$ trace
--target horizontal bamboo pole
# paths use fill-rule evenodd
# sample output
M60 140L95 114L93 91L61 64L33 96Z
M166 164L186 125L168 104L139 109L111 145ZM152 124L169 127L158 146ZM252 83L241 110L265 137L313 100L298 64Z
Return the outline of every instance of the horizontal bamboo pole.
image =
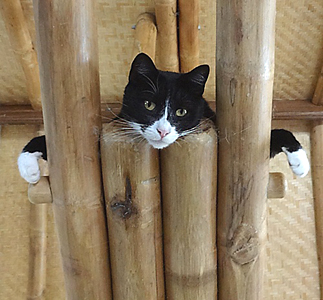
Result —
M287 188L287 182L283 173L277 172L272 172L274 173L269 173L269 181L267 189L267 198L271 199L272 198L281 198L285 197L286 192Z
M312 180L313 187L314 205L315 218L316 236L316 240L318 260L319 269L320 277L320 285L321 299L323 299L323 212L323 188L322 184L323 172L323 121L319 121L314 123L311 131L311 158Z
M161 212L159 166L159 156L157 150L140 140L125 136L115 123L105 124L102 135L103 139L101 144L102 164L109 236L113 293L113 300L137 299L144 300L164 300L164 289ZM122 134L119 139L117 133Z
M156 23L154 15L148 13L140 14L137 20L135 31L134 43L133 58L138 54L142 52L146 53L153 60L155 60L156 49L157 29L155 23Z
M219 148L218 213L217 233L219 280L219 300L256 300L263 299L264 250L267 238L266 229L266 191L268 183L272 93L273 83L274 57L275 1L269 0L250 0L246 1L220 0L217 4L217 119L220 138Z
M272 120L318 120L323 119L323 107L314 105L310 101L300 100L273 100ZM31 106L25 105L15 105L11 106L0 106L0 124L42 124L43 121L41 112L34 111ZM121 103L111 103L107 104L103 103L101 112L102 122L107 123L111 121L120 111L121 107ZM215 101L209 101L209 105L214 109L215 107Z
M30 238L29 247L29 270L28 283L27 300L38 300L45 299L44 293L46 286L46 261L47 239L47 224L48 204L30 204L30 230L29 234Z
M41 110L42 108L40 90L40 84L39 71L36 52L32 43L31 38L21 5L20 0L2 0L0 3L0 10L8 32L10 41L14 51L16 54L20 62L25 75L26 83L29 99L34 110Z
M217 291L216 258L216 249L215 245L216 233L216 197L217 139L216 134L213 127L207 127L198 134L191 135L161 151L162 186L163 204L164 248L167 299L174 300L203 300L216 299Z
M179 45L180 67L180 72L188 72L199 65L199 41L198 36L199 32L198 28L199 24L199 0L178 0L179 14Z
M159 54L157 64L158 68L164 71L169 71L178 72L179 70L178 44L177 39L178 39L177 32L177 0L155 0L155 8L156 20L157 24L158 36Z
M90 0L75 1L53 0L34 0L34 10L41 81L41 86L50 178L50 183L52 192L54 217L60 245L60 251L62 259L67 299L111 299L111 286L109 270L107 236L104 209L102 195L102 187L99 158L98 135L100 131L100 100L96 22L94 2Z
M31 203L35 204L52 203L52 196L49 183L49 180L47 176L46 177L42 176L39 181L35 184L29 184L28 189L28 198Z

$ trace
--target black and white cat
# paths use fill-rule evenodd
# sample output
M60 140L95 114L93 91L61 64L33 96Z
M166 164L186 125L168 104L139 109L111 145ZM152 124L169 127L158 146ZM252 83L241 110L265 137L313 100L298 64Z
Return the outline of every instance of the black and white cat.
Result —
M197 67L188 73L182 74L170 72L164 72L157 69L151 59L141 52L133 61L129 76L129 81L124 92L122 109L117 119L126 124L134 135L141 135L153 148L162 149L173 143L179 138L195 131L204 118L215 119L214 113L202 96L209 73L209 66L203 65ZM286 154L291 168L295 174L301 177L305 176L309 170L309 163L305 152L291 132L279 128L279 130L272 130L271 135L270 155L273 157L282 151ZM38 162L39 157L47 159L45 136L33 138L24 148L18 159L18 167L21 175L27 182L36 183L40 177Z

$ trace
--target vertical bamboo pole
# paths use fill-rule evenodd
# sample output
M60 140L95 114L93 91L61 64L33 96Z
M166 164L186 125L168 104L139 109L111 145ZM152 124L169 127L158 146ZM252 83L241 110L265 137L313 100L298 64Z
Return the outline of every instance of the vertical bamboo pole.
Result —
M323 189L322 185L323 171L323 121L318 121L313 124L311 132L311 160L313 188L314 204L315 219L316 231L316 239L318 260L320 277L320 291L321 295L320 299L323 299L323 212Z
M101 151L108 226L109 230L109 241L111 261L113 296L114 300L136 299L145 300L164 300L164 287L162 241L159 163L158 151L139 139L133 140L121 133L122 138L118 139L118 133L123 132L113 123L104 125L102 146Z
M162 188L163 204L164 241L166 286L167 299L174 300L205 300L216 299L217 292L216 259L216 250L215 246L216 232L216 196L217 138L213 127L209 127L200 133L185 137L185 141L180 141L161 151Z
M269 0L252 0L244 1L220 0L217 4L217 118L220 133L219 156L218 213L218 236L219 299L250 300L263 299L264 248L266 241L266 191L268 183L271 118L271 105L273 82L274 60L274 39L275 1Z
M46 269L47 229L47 214L48 204L34 204L30 203L30 230L29 265L28 288L28 294L27 299L32 300L36 299L37 300L44 299L44 294L46 282Z
M322 148L323 144L323 121L322 120L313 122L310 136L311 138L311 158L312 180L313 187L314 205L315 216L316 236L317 253L318 259L320 279L320 299L323 300L323 207L322 203L323 197L322 181L323 177L323 152ZM312 103L318 105L323 105L323 66L320 74L315 91L313 96Z
M178 0L179 12L179 46L180 64L180 68L181 72L188 72L199 65L199 42L198 37L199 15L199 0Z
M179 70L178 46L177 37L177 0L155 0L155 10L157 26L158 34L159 52L159 59L157 63L160 70L178 72Z
M319 105L323 105L323 66L319 75L319 77L314 94L312 100L313 104Z
M155 60L157 29L155 23L155 19L154 15L148 13L140 14L137 20L135 31L135 38L134 43L133 58L139 53L143 52L150 56L151 60Z
M34 0L34 9L37 37L37 42L41 79L41 86L45 126L49 163L50 180L53 199L53 206L55 221L59 239L66 287L67 299L111 299L106 226L102 196L100 167L98 155L98 134L100 130L100 104L96 20L94 6L94 2L89 0L74 1L52 0Z
M6 26L11 44L18 57L25 75L27 88L29 97L32 107L36 110L41 110L42 106L41 102L40 89L39 69L38 67L37 56L32 43L30 35L21 5L20 0L4 0L0 2L0 10Z

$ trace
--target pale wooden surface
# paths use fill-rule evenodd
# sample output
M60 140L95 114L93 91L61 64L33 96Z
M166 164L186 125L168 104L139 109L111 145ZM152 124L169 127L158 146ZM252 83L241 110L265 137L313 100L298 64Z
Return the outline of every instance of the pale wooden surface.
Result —
M287 187L287 182L283 173L277 172L271 172L273 173L269 173L269 181L267 189L267 198L282 198L285 196Z
M178 44L177 39L178 39L177 30L177 0L155 0L155 9L156 19L158 31L158 44L159 46L157 64L158 68L164 71L168 71L179 72Z
M29 31L21 5L20 0L3 0L0 4L0 10L8 32L12 47L16 54L24 72L29 99L33 108L36 110L41 110L42 106L41 102L40 87L39 71L36 53L34 49Z
M145 13L140 15L139 16L136 24L135 31L134 42L133 59L138 54L142 52L146 53L153 60L155 60L156 48L157 31L155 17L153 14Z
M52 195L51 193L49 181L47 175L46 177L42 176L39 181L35 184L29 184L28 189L28 198L31 203L36 204L48 203L52 203Z
M163 209L164 245L166 288L167 299L174 300L203 300L216 299L217 292L216 243L216 188L217 178L216 174L217 164L217 137L213 127L209 127L202 133L190 135L161 151L161 162Z
M200 0L178 0L179 20L179 45L180 67L180 72L188 72L199 65L199 51L200 50L199 43L199 12Z
M316 87L314 93L313 98L312 100L313 104L318 105L323 105L323 67L319 75Z
M85 1L78 3L57 0L55 1L35 1L34 5L37 35L37 45L41 79L41 88L43 100L43 108L49 160L50 181L53 198L53 207L56 226L59 238L65 280L67 299L111 299L107 238L101 186L100 165L98 155L98 136L100 129L100 102L96 22L94 15L94 1Z
M30 222L29 226L30 228L29 238L30 236L29 251L29 262L28 285L27 300L40 300L45 299L44 295L46 287L46 278L47 244L47 228L48 204L34 204L30 203Z
M317 122L313 123L311 134L311 153L312 161L311 165L312 169L313 191L314 201L315 214L316 236L317 252L319 265L320 277L321 299L323 299L323 261L322 263L323 255L323 195L323 188L322 184L323 172L323 124L322 120Z
M117 132L119 127L114 127L114 123L104 125L101 148L102 152L102 163L109 238L112 280L113 284L113 299L118 300L130 299L151 300L165 300L164 287L162 240L161 206L160 191L159 158L158 151L154 149L145 141L124 136L122 132Z
M269 152L271 121L271 111L274 63L274 33L275 1L265 0L257 1L252 0L243 2L227 1L218 1L217 6L217 119L219 132L218 217L217 227L219 300L233 299L238 300L256 300L264 298L263 280L265 257L264 250L267 236L266 227L266 193L269 171Z

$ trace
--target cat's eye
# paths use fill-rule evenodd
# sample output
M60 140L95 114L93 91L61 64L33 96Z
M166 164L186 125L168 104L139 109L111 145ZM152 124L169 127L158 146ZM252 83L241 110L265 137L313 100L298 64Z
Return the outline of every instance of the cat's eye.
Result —
M176 116L181 117L185 116L187 114L187 110L185 109L177 109L176 112Z
M150 111L152 111L156 106L157 105L153 102L149 101L145 101L144 104L146 109Z

